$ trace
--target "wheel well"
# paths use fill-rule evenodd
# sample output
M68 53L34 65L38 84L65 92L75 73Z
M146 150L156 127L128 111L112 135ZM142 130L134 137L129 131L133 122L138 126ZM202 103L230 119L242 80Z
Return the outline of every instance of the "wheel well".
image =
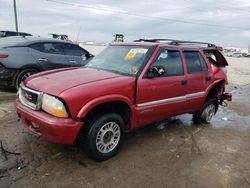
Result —
M114 113L116 113L120 115L124 121L125 125L128 126L130 120L131 114L131 110L128 104L124 102L120 101L111 101L113 102L109 102L103 103L95 107L88 112L84 119L84 121L87 121L94 117L94 116L102 114L109 112ZM127 126L126 128L128 128Z
M39 72L41 71L39 68L35 67L23 67L20 69L18 70L21 71L27 69L33 69Z
M224 93L224 88L225 82L226 81L222 80L221 81L215 84L210 90L206 98L205 102L210 99L214 98L219 99L219 98L222 93L219 93L223 90Z
M39 72L41 71L39 68L35 67L23 67L19 69L18 70L14 78L14 82L16 80L17 76L20 72L21 71L27 69L33 69Z
M14 76L12 81L14 86L16 81L16 80L19 74L22 70L29 69L33 69L39 72L41 72L41 70L39 68L35 67L31 67L27 66L29 67L22 67L19 69L18 70Z
M39 72L43 70L42 67L36 64L25 64L27 65L23 65L23 66L19 68L20 71L26 69L34 69L38 71Z

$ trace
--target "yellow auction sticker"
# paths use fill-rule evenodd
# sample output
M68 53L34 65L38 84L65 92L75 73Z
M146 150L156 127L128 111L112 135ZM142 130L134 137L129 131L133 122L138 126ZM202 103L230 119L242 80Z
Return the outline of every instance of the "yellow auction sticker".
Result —
M138 53L147 53L148 49L140 48L133 48L131 49L130 50L126 55L125 58L127 60L133 59L136 55Z

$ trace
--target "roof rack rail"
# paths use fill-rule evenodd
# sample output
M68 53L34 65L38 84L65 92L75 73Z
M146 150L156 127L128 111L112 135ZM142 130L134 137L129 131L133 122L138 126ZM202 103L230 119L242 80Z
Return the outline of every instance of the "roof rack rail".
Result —
M149 42L164 43L168 43L172 45L188 44L192 45L193 44L200 44L207 45L209 47L218 47L214 44L205 42L191 41L186 41L171 39L139 39L134 41L135 42Z
M163 43L168 41L169 42L173 41L173 39L136 39L138 40L134 40L134 42L152 42Z
M218 47L214 44L205 42L191 41L187 41L175 40L170 43L171 44L175 45L186 44L200 44L207 45L209 47Z

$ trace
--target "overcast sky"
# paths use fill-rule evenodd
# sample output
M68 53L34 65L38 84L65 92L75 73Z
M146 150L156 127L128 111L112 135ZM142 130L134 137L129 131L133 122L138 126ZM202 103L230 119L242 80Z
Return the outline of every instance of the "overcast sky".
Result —
M108 42L113 39L112 35L115 33L124 33L126 42L140 38L170 38L187 40L204 41L213 42L219 45L241 47L247 47L250 43L250 0L219 0L215 1L207 0L128 0L71 0L54 0L50 1L44 0L16 0L19 26L19 31L23 31L35 35L48 36L48 33L57 33L68 34L72 41L77 41L93 40L97 41ZM0 30L15 30L13 4L13 0L0 0Z

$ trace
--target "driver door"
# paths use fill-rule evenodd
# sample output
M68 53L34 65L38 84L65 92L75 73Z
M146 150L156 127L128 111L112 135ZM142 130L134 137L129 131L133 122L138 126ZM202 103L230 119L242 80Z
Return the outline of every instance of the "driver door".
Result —
M164 48L159 50L158 54L153 62L150 67L146 74L138 79L137 94L136 101L139 118L139 124L140 126L165 119L169 117L184 113L186 110L186 102L185 98L186 86L186 81L184 73L183 63L181 57L179 49L166 49ZM154 68L163 69L165 72L161 75L157 75L152 73L148 73Z

